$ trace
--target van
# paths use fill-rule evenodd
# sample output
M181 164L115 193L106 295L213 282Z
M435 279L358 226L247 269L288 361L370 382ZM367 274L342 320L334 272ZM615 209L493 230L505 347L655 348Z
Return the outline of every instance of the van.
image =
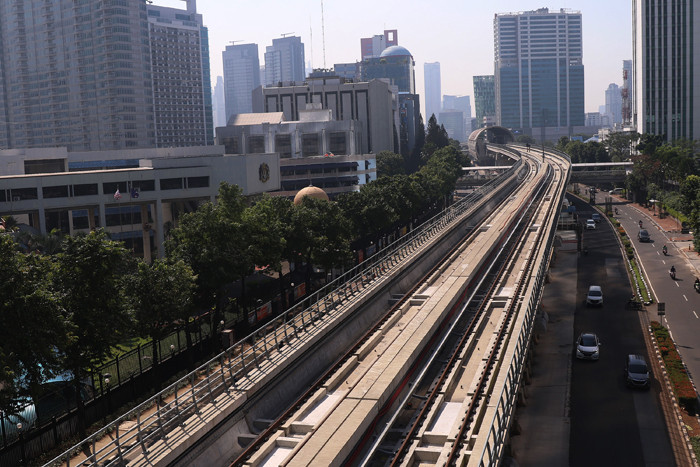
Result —
M619 188L615 188L609 191L609 194L612 194L619 195L623 194L624 190L623 188L617 187Z

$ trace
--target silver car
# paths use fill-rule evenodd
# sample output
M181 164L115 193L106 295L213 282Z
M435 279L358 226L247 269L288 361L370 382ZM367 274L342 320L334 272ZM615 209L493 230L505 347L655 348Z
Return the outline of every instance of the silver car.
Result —
M596 334L587 332L580 334L576 342L576 357L579 359L584 359L597 361L599 359L600 349L600 343Z
M627 385L631 387L645 388L649 388L650 379L650 375L647 363L645 359L642 355L631 354L626 357L624 373Z

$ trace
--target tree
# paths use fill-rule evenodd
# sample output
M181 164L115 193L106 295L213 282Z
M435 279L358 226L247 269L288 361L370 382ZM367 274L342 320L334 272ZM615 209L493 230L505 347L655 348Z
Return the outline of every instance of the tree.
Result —
M57 272L54 276L54 286L61 295L67 328L67 344L60 349L63 355L65 368L71 371L74 379L79 416L79 434L84 438L84 427L83 404L80 394L82 381L87 377L91 368L112 356L113 350L133 327L132 317L128 312L124 295L123 279L129 272L134 259L121 243L111 241L102 229L83 235L65 238L62 252L55 256Z
M54 273L53 262L46 256L21 253L10 235L0 234L0 255L3 259L3 266L0 270L0 360L0 410L9 413L16 413L23 407L25 398L33 395L42 383L61 368L60 355L57 349L64 348L66 334L60 297L51 286L51 280Z
M629 160L631 155L631 147L634 141L636 141L639 137L638 133L634 132L615 132L608 135L603 142L604 145L610 157L611 161L618 162Z
M163 358L158 353L158 342L167 336L183 323L187 323L193 311L193 295L195 287L195 277L190 267L181 260L171 262L166 260L155 259L150 265L144 262L139 262L135 273L127 276L126 283L128 287L127 301L133 314L140 335L148 335L152 340L152 361L155 369Z
M516 136L516 142L523 144L528 144L533 145L536 141L534 138L529 135L523 134Z
M291 219L291 228L289 232L288 247L291 263L297 259L306 262L306 282L307 290L311 289L311 276L313 264L321 265L327 270L332 267L347 264L351 258L349 244L352 237L351 226L340 207L334 202L305 197L299 205L293 207Z
M690 175L682 182L680 187L681 195L681 203L682 209L688 218L694 234L694 247L696 251L700 251L700 177L695 175Z
M267 266L278 273L280 294L285 297L284 283L282 271L282 261L285 257L288 233L291 226L290 222L293 205L291 201L282 197L273 197L265 194L260 200L244 211L243 220L248 229L250 239L249 254L254 264L261 266Z
M252 273L254 265L250 257L250 247L249 236L242 219L245 203L239 187L222 183L217 200L217 204L205 203L196 212L184 214L180 219L179 226L171 231L171 235L166 244L168 255L174 259L182 259L191 267L197 278L197 303L207 310L214 308L216 320L222 312L223 300L226 296L226 286ZM243 282L242 287L242 300L245 296L245 286Z
M388 177L405 173L405 163L404 159L401 155L388 151L382 151L376 156L377 170L377 178Z
M443 125L438 125L437 120L433 114L428 121L427 131L425 140L426 144L432 143L436 150L444 147L449 145L449 138L445 129Z

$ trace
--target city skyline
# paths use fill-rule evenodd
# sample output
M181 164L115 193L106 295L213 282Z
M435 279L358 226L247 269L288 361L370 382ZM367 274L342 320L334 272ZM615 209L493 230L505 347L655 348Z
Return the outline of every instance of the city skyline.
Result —
M605 104L605 91L611 82L622 86L622 61L632 58L631 6L630 2L572 1L546 4L528 0L500 0L487 4L465 4L452 0L439 0L430 4L433 14L425 14L426 4L413 1L401 2L394 0L380 3L361 0L351 3L323 2L325 45L322 39L321 0L303 0L291 3L271 2L231 3L220 0L198 0L197 10L203 17L204 25L209 28L212 80L223 73L221 53L229 43L256 43L262 52L276 38L290 34L300 36L305 46L306 61L316 68L323 68L325 47L325 68L332 68L333 64L360 61L360 39L382 33L386 29L398 29L399 44L411 52L416 63L416 92L425 100L423 66L427 62L441 62L442 94L473 95L472 76L494 74L493 19L496 13L527 11L545 8L556 10L563 8L581 12L583 24L583 63L585 67L585 112L598 112L598 106ZM184 2L179 0L154 0L156 5L184 8ZM264 63L261 52L260 62Z

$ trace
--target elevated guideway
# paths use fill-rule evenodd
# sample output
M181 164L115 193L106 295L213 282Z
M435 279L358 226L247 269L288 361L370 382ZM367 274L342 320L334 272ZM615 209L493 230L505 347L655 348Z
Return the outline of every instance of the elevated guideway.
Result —
M490 269L506 238L496 233L510 231L517 219L529 211L532 199L542 197L558 208L564 191L526 193L536 177L542 187L544 172L563 181L569 177L569 167L560 156L550 155L560 161L558 166L533 160L523 162L514 150L505 148L517 162L498 181L480 188L438 216L314 295L308 308L298 305L265 329L247 337L199 369L51 462L60 465L224 465L236 459L257 466L274 451L273 460L295 451L309 450L317 442L305 438L306 434L326 431L316 424L331 418L325 410L342 403L328 396L329 372L334 368L347 368L336 375L348 376L353 363L366 368L370 361L360 355L373 357L381 336L397 332L389 323L430 333L409 338L414 350L395 353L420 356L446 318L450 321L482 270ZM552 232L557 219L544 216L536 223L522 223L524 231ZM408 357L405 364L387 363L386 368L399 367L394 376L375 369L366 373L384 374L386 380L399 381L407 377L404 370L414 364ZM452 290L465 289L459 294L436 291L445 271L461 269L453 281ZM541 259L535 277L541 277L553 236L549 232L534 256ZM517 354L518 366L509 365L506 380L511 381L510 397L519 380L518 369L526 355ZM369 386L385 396L376 398L375 408L397 389L376 381ZM487 445L502 448L507 427L503 425L481 430L496 434L499 443ZM305 405L315 416L301 422L293 417ZM463 258L453 266L444 266L445 257ZM517 338L522 352L528 346L525 337ZM487 450L488 457L495 460L500 451ZM537 301L531 293L526 300L531 308ZM311 387L320 392L309 396L303 389ZM494 410L511 410L512 401ZM380 422L373 419L362 423L377 427ZM359 342L366 346L364 351L353 350ZM367 430L357 430L356 438L365 436ZM535 291L542 285L536 280L530 288ZM509 301L523 303L522 295ZM334 457L339 463L343 453L335 453ZM500 293L505 295L510 286L503 286ZM341 376L332 376L332 381L341 382ZM520 187L517 197L513 190Z

